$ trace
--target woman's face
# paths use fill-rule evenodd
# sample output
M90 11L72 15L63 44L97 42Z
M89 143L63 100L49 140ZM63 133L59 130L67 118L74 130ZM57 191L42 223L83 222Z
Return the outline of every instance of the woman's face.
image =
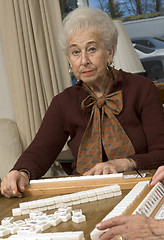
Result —
M68 58L74 74L77 79L80 79L89 84L90 83L101 81L105 79L107 72L106 68L107 64L108 63L112 62L113 50L107 50L104 45L103 39L99 33L92 29L88 30L81 30L74 33L73 33L69 39L69 49Z

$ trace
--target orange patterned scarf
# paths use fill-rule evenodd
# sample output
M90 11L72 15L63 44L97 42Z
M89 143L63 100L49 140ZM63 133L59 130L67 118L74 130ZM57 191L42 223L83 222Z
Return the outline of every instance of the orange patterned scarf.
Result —
M126 156L134 154L135 150L130 140L126 134L124 130L115 116L115 115L119 115L122 110L123 106L122 91L118 91L110 94L108 94L111 86L111 81L113 81L114 76L113 74L110 76L108 76L107 83L102 97L96 98L94 94L87 84L83 83L83 87L87 90L89 94L87 98L82 101L82 110L91 110L91 114L89 122L85 131L79 148L77 160L77 167L76 171L81 174L89 170L99 163L103 161L102 157L103 147L105 152L108 159L109 160L128 157Z

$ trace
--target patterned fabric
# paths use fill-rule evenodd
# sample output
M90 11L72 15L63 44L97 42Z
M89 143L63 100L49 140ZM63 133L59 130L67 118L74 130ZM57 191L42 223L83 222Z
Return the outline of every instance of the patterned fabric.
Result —
M82 109L85 111L91 111L91 114L89 122L84 134L79 148L77 162L77 167L76 171L81 174L89 170L99 163L103 161L102 156L102 149L103 147L109 161L110 160L120 158L124 158L130 155L135 153L134 148L130 140L126 134L124 130L115 116L115 115L119 115L123 108L122 91L118 91L110 94L108 94L110 89L112 78L108 76L106 85L103 96L97 99L94 94L87 84L83 83L85 88L89 93L88 97L83 100L82 105Z

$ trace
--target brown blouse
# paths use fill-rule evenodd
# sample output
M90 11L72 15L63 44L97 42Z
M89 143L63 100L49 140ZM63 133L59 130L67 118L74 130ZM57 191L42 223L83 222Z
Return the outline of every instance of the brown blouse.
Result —
M144 77L124 72L119 69L119 74L111 86L110 93L115 91L122 90L123 96L123 109L120 114L116 116L134 146L135 154L127 157L131 157L137 164L138 169L154 169L164 164L164 110L160 101L158 92L152 81ZM54 97L47 111L40 128L36 136L30 145L17 161L13 169L19 170L22 169L27 169L31 175L31 179L40 178L49 168L55 160L62 149L69 136L71 137L68 143L74 157L74 161L72 165L72 170L76 171L76 162L78 150L80 143L90 117L89 113L82 111L81 107L81 103L84 98L87 97L87 92L82 87L82 82L80 81L73 86L66 89L61 93Z

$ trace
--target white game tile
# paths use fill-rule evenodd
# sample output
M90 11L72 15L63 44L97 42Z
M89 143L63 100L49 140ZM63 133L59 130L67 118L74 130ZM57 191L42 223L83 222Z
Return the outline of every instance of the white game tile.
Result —
M24 215L29 214L30 210L28 209L24 210L21 210L21 215Z
M105 193L105 198L110 198L114 197L113 192L109 193Z
M26 224L31 224L36 225L37 223L38 222L34 219L32 218L28 218L24 219L24 220Z
M23 220L17 220L12 223L16 226L21 226L25 224L25 221Z
M19 203L19 206L21 210L27 210L28 208L28 202L21 202L23 203Z
M37 225L23 225L17 232L18 236L20 234L26 234L37 233L41 233L41 227Z
M30 233L30 236L29 234L17 235L13 235L8 238L8 239L17 240L85 240L83 231L77 231L75 232L63 232L47 233Z
M44 231L51 227L51 224L47 221L42 221L44 222L40 222L36 225L39 226L41 229L41 231Z
M38 207L37 202L38 201L29 201L28 203L28 207L29 209L33 209Z
M0 226L0 237L2 237L6 236L10 234L10 230L8 229L4 226Z
M87 194L89 198L91 197L95 197L96 196L96 192L94 188L93 190L89 190L88 189Z
M79 194L77 193L72 193L71 195L70 193L71 201L76 201L80 199Z
M38 199L40 200L36 200L37 204L38 209L39 208L47 206L46 205L46 203L45 199Z
M63 202L63 200L62 196L55 196L57 197L53 197L55 205L56 204L58 204Z
M36 219L38 217L42 216L46 216L46 213L44 213L39 211L35 211L33 212L32 212L29 214L30 218Z
M19 208L15 208L13 209L12 210L12 215L15 216L21 216L21 209Z
M89 202L89 198L87 197L88 198L83 198L81 199L81 203L85 203Z
M80 200L76 200L72 202L74 206L75 205L81 204L81 200L79 199Z
M73 216L80 215L81 214L82 216L82 210L80 209L75 209L77 210L72 210L72 214Z
M97 201L98 200L98 196L93 196L95 197L89 197L89 202Z
M58 208L58 212L67 213L73 212L72 211L72 207L60 207L62 208Z
M80 215L76 215L72 216L72 221L76 223L80 223L86 221L86 216L82 214L78 214Z
M63 207L68 207L73 205L72 201L68 202L65 202L63 205Z
M56 216L53 215L53 216L47 219L48 221L51 225L52 226L56 226L62 222L62 219L60 217Z
M61 218L62 222L66 222L70 220L71 218L71 214L69 213L62 213L58 216Z
M47 210L52 210L56 208L56 207L55 203L54 205L49 205L47 206Z
M14 224L9 224L5 226L8 230L9 228L10 234L16 234L19 229L19 226L15 226Z
M38 210L42 212L47 211L47 206L43 206L45 207L41 207L37 208L40 209Z
M95 191L97 196L102 195L106 194L105 193L104 188L99 188L95 189Z
M36 218L35 219L36 222L43 222L47 221L47 215L45 216L39 216Z
M56 206L56 208L59 208L64 206L64 203L62 201L61 203L57 203Z
M9 224L13 223L14 219L13 217L4 217L6 218L2 219L1 223L3 226Z
M104 194L99 195L97 196L97 200L102 200L106 198L106 195Z
M52 205L54 205L54 198L52 197L50 198L46 198L45 201L47 206Z
M63 195L62 198L62 202L64 203L72 201L70 194L65 194L67 195Z
M81 199L88 198L88 196L87 191L82 191L78 193L80 198Z

